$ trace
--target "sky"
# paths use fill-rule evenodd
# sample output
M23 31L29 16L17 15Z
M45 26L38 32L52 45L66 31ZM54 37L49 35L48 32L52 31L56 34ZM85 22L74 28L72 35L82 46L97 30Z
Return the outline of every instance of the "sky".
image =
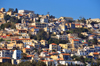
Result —
M10 8L18 8L18 10L23 10L23 9L27 10L31 10L35 12L35 14L39 14L43 15L42 14L46 15L48 11L50 15L53 15L57 18L62 17L60 16L67 17L71 17L75 19L79 19L79 17L83 17L87 19L90 18L100 18L100 0L0 0L0 8L2 8L2 7L6 9L6 11Z

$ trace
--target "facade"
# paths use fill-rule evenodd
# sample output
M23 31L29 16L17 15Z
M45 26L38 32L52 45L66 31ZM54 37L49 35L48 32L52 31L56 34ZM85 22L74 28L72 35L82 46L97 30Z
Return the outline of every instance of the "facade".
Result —
M49 50L53 50L57 51L57 44L53 43L49 45Z
M66 40L68 40L68 36L66 35L57 35L57 39Z
M6 62L11 63L11 58L9 57L0 57L0 61L1 63L5 63Z
M67 29L67 27L64 23L59 25L62 31L66 31Z
M75 24L75 28L82 28L82 25L80 24Z
M2 49L4 48L0 49L0 57L11 57L12 52L8 49Z
M7 15L11 15L10 16L14 14L12 13L14 12L11 11L7 12Z
M60 56L60 58L63 58L65 60L71 60L70 54L68 53L61 53Z
M48 19L44 18L41 18L40 21L42 23L48 23Z
M68 48L68 44L59 44L63 49L67 49Z
M1 12L5 12L5 8L1 8L0 10Z
M13 59L21 59L21 55L22 51L20 50L14 50L12 56Z
M23 34L27 33L27 30L20 29L22 30L18 30L19 34Z
M36 26L38 28L44 28L48 26L48 24L44 23L34 22L36 23L32 23L31 26Z
M74 48L78 48L79 46L79 39L72 39L72 47Z
M5 13L4 13L0 11L0 19L4 19Z
M90 19L86 20L87 25L88 24L94 21L95 22L100 22L100 19L98 18L94 18L96 19Z
M39 32L39 28L38 28L34 26L29 26L29 30L31 30L31 34L34 35L35 35Z
M18 13L24 15L31 13L34 13L34 11L24 10L19 10Z
M39 41L41 42L41 45L45 46L43 47L48 47L48 41L44 40Z

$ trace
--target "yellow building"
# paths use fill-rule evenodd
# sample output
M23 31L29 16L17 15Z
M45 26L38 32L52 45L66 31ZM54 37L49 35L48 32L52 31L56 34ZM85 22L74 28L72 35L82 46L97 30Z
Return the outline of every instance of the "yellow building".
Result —
M50 15L49 14L45 15L49 17Z
M58 55L51 55L51 58L55 60L59 59L58 58Z
M75 28L82 28L82 25L80 24L75 24Z
M21 50L24 46L23 43L16 43L16 41L12 41L8 44L7 45L8 50L9 49L13 49L13 47L19 47Z
M98 42L100 42L100 39L98 39Z
M87 32L81 32L82 35L88 36Z
M10 11L6 13L8 14L6 15L10 15L10 17L13 13L14 12Z
M4 13L0 11L0 19L4 19L5 14Z
M41 45L46 46L48 43L48 41L44 40L39 41L41 42Z
M1 12L5 12L5 9L3 8L0 9Z
M64 49L68 49L68 45L66 44L58 44Z
M44 30L45 32L49 32L50 29L47 27L45 27Z
M23 53L30 53L30 48L24 48L22 49Z
M71 24L73 23L67 23L64 25L71 27Z

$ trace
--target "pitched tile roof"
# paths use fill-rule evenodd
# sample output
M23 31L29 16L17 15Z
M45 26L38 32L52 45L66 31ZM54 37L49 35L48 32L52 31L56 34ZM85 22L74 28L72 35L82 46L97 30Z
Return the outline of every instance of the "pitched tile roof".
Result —
M62 53L62 55L71 55L68 53Z
M56 45L58 44L52 43L52 45Z
M12 59L9 57L0 57L0 59Z
M99 55L99 53L97 52L92 53L95 55Z
M24 48L27 49L31 49L29 48Z
M79 39L72 39L75 41L79 41Z

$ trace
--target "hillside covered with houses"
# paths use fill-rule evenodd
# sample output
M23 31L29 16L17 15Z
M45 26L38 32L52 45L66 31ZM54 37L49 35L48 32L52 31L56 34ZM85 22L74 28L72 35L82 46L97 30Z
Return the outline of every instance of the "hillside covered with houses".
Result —
M58 18L57 18L54 16L49 14L49 12L45 15L36 14L34 11L26 10L21 10L10 8L7 12L5 8L1 8L0 11L0 66L6 66L4 65L15 66L95 66L93 65L99 66L100 64L100 20L99 18L91 19L92 18L85 19L85 17L80 17L79 19L75 20L71 17L62 16Z

